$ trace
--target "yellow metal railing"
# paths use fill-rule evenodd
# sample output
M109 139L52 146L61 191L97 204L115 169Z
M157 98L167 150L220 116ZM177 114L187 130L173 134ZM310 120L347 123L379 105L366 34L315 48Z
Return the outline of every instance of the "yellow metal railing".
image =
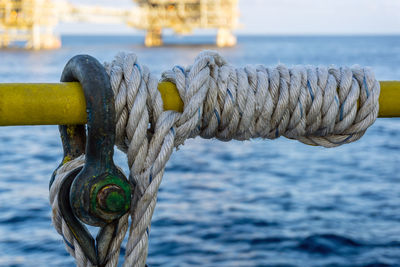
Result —
M31 83L0 84L0 126L23 125L48 125L71 124L82 124L86 123L86 107L84 95L81 87L79 83L73 82L71 83L65 83L29 84ZM381 88L381 92L379 100L380 107L379 114L379 118L396 117L400 117L400 81L380 81ZM182 112L183 108L183 103L176 88L175 84L168 82L161 82L158 87L163 100L165 109Z

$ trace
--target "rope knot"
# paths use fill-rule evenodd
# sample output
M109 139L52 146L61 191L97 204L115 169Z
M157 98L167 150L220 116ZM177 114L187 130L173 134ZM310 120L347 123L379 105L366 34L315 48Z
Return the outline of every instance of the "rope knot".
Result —
M357 66L350 68L299 66L288 68L282 64L272 68L261 66L247 66L243 68L236 68L231 65L216 51L204 51L198 55L193 65L185 68L177 66L163 73L161 79L175 84L184 104L183 112L164 111L161 96L157 89L158 80L146 67L138 63L136 55L121 53L109 64L105 64L114 91L116 114L116 145L127 154L130 171L130 182L135 185L130 213L131 223L126 251L124 266L145 266L151 220L165 166L174 148L184 143L186 139L198 136L226 141L234 139L239 140L247 140L251 138L277 138L282 135L291 139L296 139L306 144L332 147L358 140L378 116L380 87L371 70ZM90 266L86 257L73 250L68 244L75 245L73 236L64 225L53 196L57 193L57 182L50 191L53 210L53 221L58 232L64 236L68 250L77 260L78 266ZM118 262L119 247L127 229L127 215L120 221L121 229L115 238L107 266L116 266ZM83 159L77 161L59 169L56 180L64 178L63 172L75 166Z

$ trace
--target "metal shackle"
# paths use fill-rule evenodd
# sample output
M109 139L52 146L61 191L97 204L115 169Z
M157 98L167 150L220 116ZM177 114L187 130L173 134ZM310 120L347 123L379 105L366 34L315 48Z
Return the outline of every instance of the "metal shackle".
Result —
M60 133L62 137L64 152L64 161L69 160L65 158L70 154L74 157L81 153L83 143L86 137L85 154L85 163L81 171L77 174L72 183L69 194L69 199L73 214L86 224L96 226L103 226L119 218L129 210L131 198L131 187L128 181L121 171L114 165L113 158L115 135L115 113L113 93L108 75L102 65L93 57L86 55L79 55L74 57L66 64L61 77L61 82L79 82L82 87L86 101L87 119L87 136L82 137L85 133L84 126L60 126ZM76 137L72 141L71 137Z

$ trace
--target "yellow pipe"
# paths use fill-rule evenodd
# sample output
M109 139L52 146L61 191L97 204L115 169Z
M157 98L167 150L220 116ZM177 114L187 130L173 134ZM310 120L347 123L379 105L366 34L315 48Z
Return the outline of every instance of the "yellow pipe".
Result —
M86 108L84 96L80 84L76 83L31 84L27 83L0 84L0 126L23 125L46 125L69 124L82 124L86 123ZM381 88L379 117L400 117L400 81L385 81L380 83ZM161 82L158 87L163 100L165 109L182 112L183 108L183 103L176 88L175 84L168 82Z
M383 118L400 117L400 81L381 81L380 84L381 89L380 93L379 102L379 112L378 117Z
M79 83L30 84L26 83L17 83L13 84L0 84L0 126L15 125L35 125L68 124L84 124L86 121L86 105L83 91Z

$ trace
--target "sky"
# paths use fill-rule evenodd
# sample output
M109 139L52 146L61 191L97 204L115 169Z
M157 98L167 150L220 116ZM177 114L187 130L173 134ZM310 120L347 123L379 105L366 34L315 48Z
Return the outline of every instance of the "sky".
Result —
M400 34L400 0L239 0L240 18L240 27L235 32L239 34L307 35L332 34L343 34L347 35L358 34ZM71 23L67 24L63 23L58 27L58 31L62 34L84 34L88 33L97 34L103 33L122 34L136 34L140 32L123 25L96 25ZM132 0L69 0L75 4L89 4L109 6L125 8L131 8L134 4Z

